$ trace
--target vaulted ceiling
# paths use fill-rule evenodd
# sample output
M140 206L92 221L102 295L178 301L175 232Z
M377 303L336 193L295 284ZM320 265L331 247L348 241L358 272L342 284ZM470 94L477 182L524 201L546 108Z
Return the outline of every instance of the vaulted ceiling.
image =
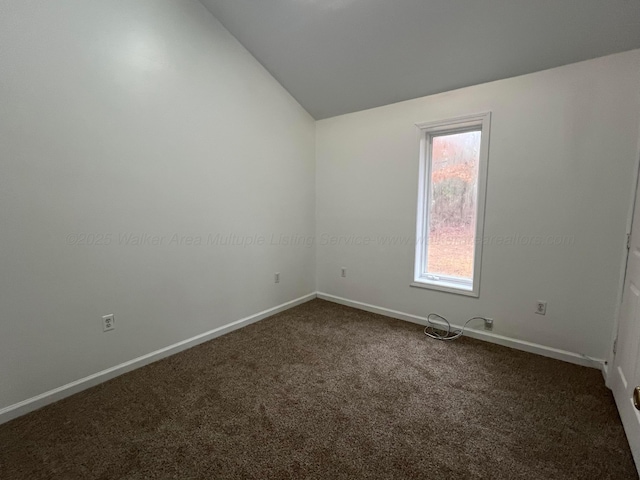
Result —
M324 118L481 83L528 73L640 47L640 0L200 0L222 23L316 119Z

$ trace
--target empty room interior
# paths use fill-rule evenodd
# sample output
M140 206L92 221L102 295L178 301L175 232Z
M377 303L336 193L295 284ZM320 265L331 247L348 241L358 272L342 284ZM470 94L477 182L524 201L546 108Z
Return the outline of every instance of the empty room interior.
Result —
M0 479L418 479L565 480L637 479L640 465L640 139L640 0L0 0Z

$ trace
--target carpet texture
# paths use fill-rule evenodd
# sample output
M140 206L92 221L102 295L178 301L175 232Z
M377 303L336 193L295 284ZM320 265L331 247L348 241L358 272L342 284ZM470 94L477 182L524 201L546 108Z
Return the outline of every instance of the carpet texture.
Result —
M406 479L635 479L637 475L614 403L598 371L466 338L447 343L427 339L419 326L315 299L298 307L117 378L0 426L0 478L4 479Z

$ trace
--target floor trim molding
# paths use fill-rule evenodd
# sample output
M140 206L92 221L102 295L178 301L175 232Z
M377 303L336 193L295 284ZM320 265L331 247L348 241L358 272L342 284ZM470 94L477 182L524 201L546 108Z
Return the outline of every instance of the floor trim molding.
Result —
M465 330L465 335L477 339L552 358L583 366L600 369L606 376L605 360L591 358L580 354L550 347L522 340L512 338L481 330L472 329L467 327ZM317 298L378 314L423 325L427 324L427 318L419 316L344 298L321 292L317 292ZM454 325L450 325L457 330L462 326Z
M5 423L13 419L35 410L128 372L218 337L309 301L316 298L316 292L304 296L211 330L133 359L80 379L1 409L0 410L0 424Z

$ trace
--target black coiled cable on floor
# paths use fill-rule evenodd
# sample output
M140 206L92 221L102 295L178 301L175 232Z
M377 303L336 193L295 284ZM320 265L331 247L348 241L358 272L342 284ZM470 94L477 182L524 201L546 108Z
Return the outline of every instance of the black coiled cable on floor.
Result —
M465 329L470 322L474 320L481 320L485 321L488 319L479 316L473 317L466 321L462 328L459 330L452 330L450 322L444 317L435 313L430 313L427 318L427 325L424 330L424 334L429 337L436 340L447 341L455 340L463 335ZM442 330L444 326L433 321L435 318L446 324L446 330ZM445 331L444 335L438 332Z

